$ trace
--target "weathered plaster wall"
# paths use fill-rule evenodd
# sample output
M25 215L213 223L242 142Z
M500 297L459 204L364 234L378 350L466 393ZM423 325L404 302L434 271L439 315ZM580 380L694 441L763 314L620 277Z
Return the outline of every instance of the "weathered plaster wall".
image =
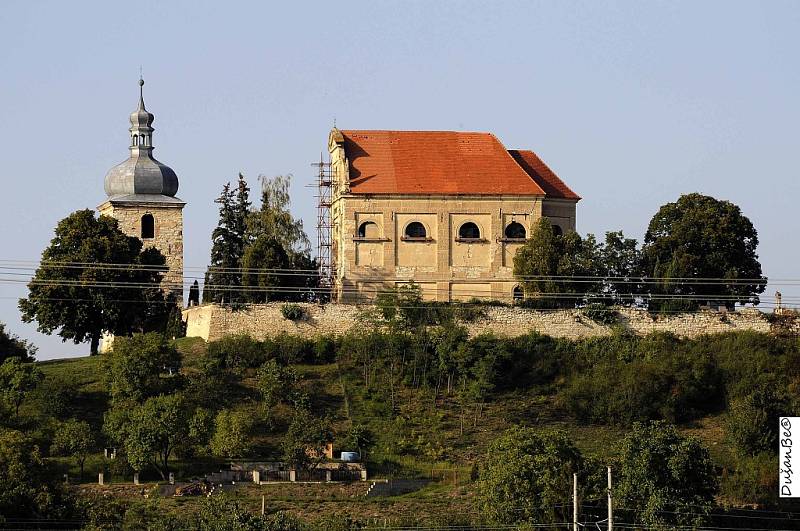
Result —
M326 334L343 334L356 325L362 307L340 304L319 305L303 304L309 318L294 322L283 318L280 303L270 303L236 311L214 305L206 305L185 310L183 314L187 324L187 336L216 340L226 335L247 334L260 338L285 332L310 337ZM596 323L576 310L540 311L509 307L487 307L487 318L468 324L472 335L488 332L511 337L537 331L551 336L574 339L610 335L611 328ZM638 334L642 335L657 331L671 332L682 337L690 337L741 330L770 332L770 323L764 314L752 309L726 313L708 312L653 318L644 310L621 309L621 325ZM800 332L796 324L794 333Z

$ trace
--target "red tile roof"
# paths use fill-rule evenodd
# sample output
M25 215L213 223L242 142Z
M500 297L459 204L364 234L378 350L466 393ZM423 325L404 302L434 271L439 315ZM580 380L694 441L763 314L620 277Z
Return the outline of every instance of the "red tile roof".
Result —
M493 134L479 132L343 130L342 133L346 155L350 162L350 189L355 194L511 195L546 196L546 189L542 186L556 181L569 191L548 168L548 177L542 177L543 171L531 171L522 167L511 155Z
M575 200L582 199L566 185L535 153L529 150L509 150L509 152L514 159L537 183L545 192L547 197L551 197Z

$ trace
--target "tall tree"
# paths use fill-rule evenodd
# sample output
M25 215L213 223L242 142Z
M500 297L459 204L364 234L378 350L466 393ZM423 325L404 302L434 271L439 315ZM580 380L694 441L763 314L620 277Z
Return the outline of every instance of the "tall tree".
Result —
M164 256L153 247L142 250L142 240L126 235L119 230L117 220L106 216L95 217L93 211L86 209L72 214L58 223L53 240L43 252L40 264L28 286L29 296L18 301L24 322L37 321L39 331L50 334L57 330L64 341L71 340L77 344L89 340L91 344L91 354L96 354L101 336L104 330L119 336L163 326L171 304L159 284L166 269Z
M74 419L69 419L59 425L55 433L50 452L56 455L68 456L75 458L79 466L81 480L83 477L85 460L94 449L95 443L91 428L87 422Z
M758 241L756 230L751 222L734 203L695 193L680 196L676 202L663 205L651 220L646 233L642 250L643 273L660 281L649 290L653 297L652 306L664 309L693 309L703 302L723 302L731 308L737 303L759 303L758 294L764 291L766 282L756 252Z
M606 232L604 243L598 248L597 274L603 277L602 286L602 293L607 302L614 304L630 304L640 292L641 286L637 280L640 276L641 254L637 247L637 241L632 238L626 238L621 230L614 232Z
M217 227L212 231L212 245L210 263L205 276L205 285L203 293L203 302L241 302L245 297L241 289L242 283L241 267L245 249L248 241L247 228L247 221L250 211L249 188L243 175L239 173L235 191L228 182L223 187L221 194L215 201L219 205L219 219Z
M35 389L37 385L43 378L43 374L33 363L23 363L19 358L14 357L8 359L0 365L0 392L6 404L14 409L15 415L18 416L20 406L26 397Z
M146 334L136 334L129 338L119 338L115 340L114 349L105 358L105 370L106 384L110 391L112 400L116 402L131 400L140 402L148 398L171 390L173 386L173 378L168 375L175 372L180 368L180 356L176 349L161 334L150 333Z

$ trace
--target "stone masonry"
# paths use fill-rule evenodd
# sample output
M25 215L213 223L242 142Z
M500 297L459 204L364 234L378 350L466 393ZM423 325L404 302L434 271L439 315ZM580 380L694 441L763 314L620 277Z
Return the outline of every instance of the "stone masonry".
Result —
M281 312L282 303L269 303L235 311L216 305L205 305L184 310L183 317L187 324L187 337L200 337L207 341L217 340L227 335L245 334L260 338L286 333L308 337L330 334L342 335L358 324L360 313L368 307L340 304L319 305L302 303L308 317L297 322L284 319ZM468 324L471 336L490 331L499 336L514 337L535 331L555 337L577 339L611 335L611 327L595 323L579 310L540 311L513 307L486 307L486 317ZM670 332L685 338L694 338L702 335L747 330L766 333L771 331L771 324L766 314L754 309L748 309L732 312L707 311L654 318L645 310L619 309L620 325L638 335L645 335L652 332ZM800 333L800 327L795 323L793 333Z

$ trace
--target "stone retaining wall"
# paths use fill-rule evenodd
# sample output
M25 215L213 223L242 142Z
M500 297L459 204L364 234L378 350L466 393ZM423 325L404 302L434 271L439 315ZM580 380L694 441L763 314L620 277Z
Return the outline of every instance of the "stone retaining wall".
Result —
M330 334L341 335L360 323L358 317L367 307L339 304L299 304L306 310L306 318L296 321L284 319L281 310L283 303L269 303L236 310L215 305L205 305L184 310L183 317L187 324L187 336L213 341L226 335L245 334L260 338L286 333L308 337ZM513 307L486 307L486 317L467 324L471 335L492 331L496 335L513 337L535 331L555 337L574 339L610 335L611 328L592 321L579 310L542 311ZM706 311L653 318L646 310L619 309L620 325L637 334L643 335L656 331L671 332L681 337L691 338L703 335L742 330L771 332L771 325L766 314L754 309L746 309L733 312ZM800 333L800 319L790 327L794 334Z

